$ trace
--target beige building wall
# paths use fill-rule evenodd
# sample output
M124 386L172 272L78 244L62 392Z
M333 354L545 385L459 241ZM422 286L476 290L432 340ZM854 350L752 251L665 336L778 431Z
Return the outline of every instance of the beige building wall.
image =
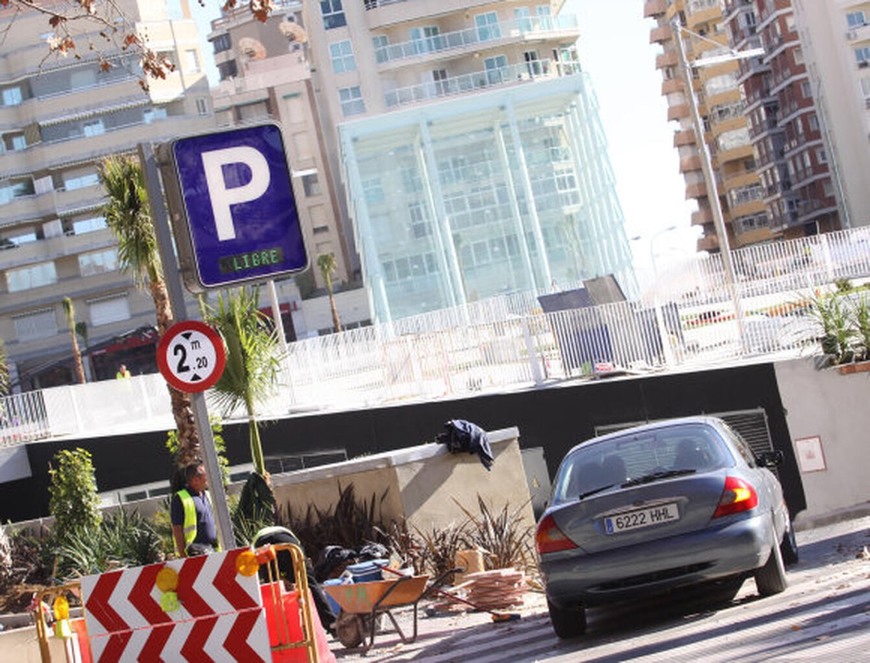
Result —
M870 0L793 0L796 22L801 38L814 91L818 92L820 118L834 162L834 183L839 186L846 207L848 227L870 225L870 187L867 182L870 171ZM851 26L847 18L848 14L863 15L863 25L854 21ZM863 55L863 60L859 59L859 50Z
M867 432L870 428L870 383L866 373L841 375L836 367L817 370L811 358L775 363L775 369L787 422L798 461L808 506L798 517L797 521L803 528L816 521L834 518L842 511L860 509L870 512L870 482L867 477L870 466L867 450Z

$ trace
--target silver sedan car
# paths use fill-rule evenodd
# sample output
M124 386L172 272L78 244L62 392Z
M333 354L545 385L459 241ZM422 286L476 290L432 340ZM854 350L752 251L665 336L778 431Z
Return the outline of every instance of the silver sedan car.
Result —
M551 502L537 525L536 541L552 625L559 638L582 636L586 628L585 607L659 594L676 588L710 582L716 584L718 595L735 595L746 577L754 576L759 593L765 596L785 591L787 584L784 564L796 562L798 553L781 486L770 469L783 460L779 451L755 455L745 441L719 418L691 417L635 427L587 441L573 448L562 461L554 484Z

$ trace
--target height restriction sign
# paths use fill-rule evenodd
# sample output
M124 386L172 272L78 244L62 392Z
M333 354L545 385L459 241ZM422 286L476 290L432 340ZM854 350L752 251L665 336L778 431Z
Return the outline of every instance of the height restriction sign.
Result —
M158 344L157 353L157 361L160 372L171 386L186 393L202 392L215 385L222 375L226 361L226 355L221 337L213 328L204 323L192 320L177 323L168 329Z

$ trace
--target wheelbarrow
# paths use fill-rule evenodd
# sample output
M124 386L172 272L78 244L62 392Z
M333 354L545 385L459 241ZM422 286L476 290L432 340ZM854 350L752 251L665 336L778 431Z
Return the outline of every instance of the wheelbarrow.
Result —
M336 634L341 644L347 648L363 647L363 652L367 651L374 643L375 635L382 615L386 615L392 623L403 643L410 643L416 639L418 630L418 606L421 601L437 591L456 570L451 569L429 584L429 574L415 575L402 575L393 579L337 585L327 585L322 588L337 602L341 609L337 619ZM413 606L413 629L410 637L405 634L392 613L393 609L407 606ZM366 643L366 630L369 636Z

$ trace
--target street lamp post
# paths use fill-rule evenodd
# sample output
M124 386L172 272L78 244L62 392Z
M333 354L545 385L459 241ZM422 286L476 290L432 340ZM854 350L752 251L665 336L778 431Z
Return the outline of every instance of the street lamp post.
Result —
M657 330L659 337L666 367L675 365L675 359L671 342L671 335L665 321L658 292L658 272L655 260L654 245L655 239L664 234L671 231L676 230L677 226L673 225L656 232L649 238L649 248L651 265L654 277L653 294L653 308ZM633 240L640 240L642 236L637 236L630 238Z
M763 54L764 50L759 48L742 51L733 51L729 54L710 57L690 63L687 57L682 35L686 33L695 34L685 28L675 19L672 23L673 30L687 87L687 92L698 149L701 157L701 163L724 269L726 284L734 306L740 344L744 345L744 325L742 309L737 291L737 279L717 184L713 168L711 156L698 106L698 101L693 85L692 68L699 66L704 66L756 57Z

